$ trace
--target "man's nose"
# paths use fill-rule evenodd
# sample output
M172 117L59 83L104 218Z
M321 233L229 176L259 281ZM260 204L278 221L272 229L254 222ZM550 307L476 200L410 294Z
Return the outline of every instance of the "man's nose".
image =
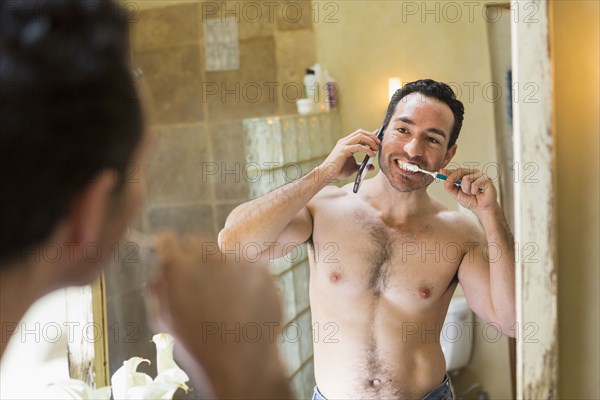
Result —
M409 142L405 144L404 149L407 154L412 158L417 157L419 157L423 155L423 147L421 143L418 139L419 138L414 138L409 141Z

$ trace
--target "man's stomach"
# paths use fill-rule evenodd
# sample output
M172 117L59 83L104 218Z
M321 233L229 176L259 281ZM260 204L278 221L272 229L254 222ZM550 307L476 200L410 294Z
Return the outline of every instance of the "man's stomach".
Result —
M440 330L444 320L436 315L420 315L419 319L406 315L401 316L396 312L380 307L368 310L361 308L348 308L332 313L322 311L318 304L313 304L314 360L316 381L320 391L326 398L395 399L410 399L421 398L441 384L445 374L445 361L439 339Z

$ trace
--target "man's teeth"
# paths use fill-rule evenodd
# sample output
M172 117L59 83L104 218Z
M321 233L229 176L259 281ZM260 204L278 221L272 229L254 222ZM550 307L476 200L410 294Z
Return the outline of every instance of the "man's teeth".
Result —
M416 165L415 165L401 161L402 160L397 160L397 163L400 168L406 171L411 172L418 172L419 167Z

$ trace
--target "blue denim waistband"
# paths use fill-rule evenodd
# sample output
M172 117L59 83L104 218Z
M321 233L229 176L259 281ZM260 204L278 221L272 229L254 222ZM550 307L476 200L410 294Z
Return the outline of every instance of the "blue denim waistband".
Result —
M450 400L454 399L452 386L448 375L446 375L442 384L432 391L425 396L422 400ZM317 386L315 386L313 394L312 400L327 400L324 396L319 390Z

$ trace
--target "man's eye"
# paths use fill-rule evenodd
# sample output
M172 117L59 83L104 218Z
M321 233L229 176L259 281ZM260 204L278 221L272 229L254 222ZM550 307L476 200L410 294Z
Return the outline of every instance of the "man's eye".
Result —
M408 131L407 132L406 128L399 127L401 128L397 128L397 131L400 133L407 133Z
M433 143L436 144L441 143L438 140L432 137L428 137L428 140Z

